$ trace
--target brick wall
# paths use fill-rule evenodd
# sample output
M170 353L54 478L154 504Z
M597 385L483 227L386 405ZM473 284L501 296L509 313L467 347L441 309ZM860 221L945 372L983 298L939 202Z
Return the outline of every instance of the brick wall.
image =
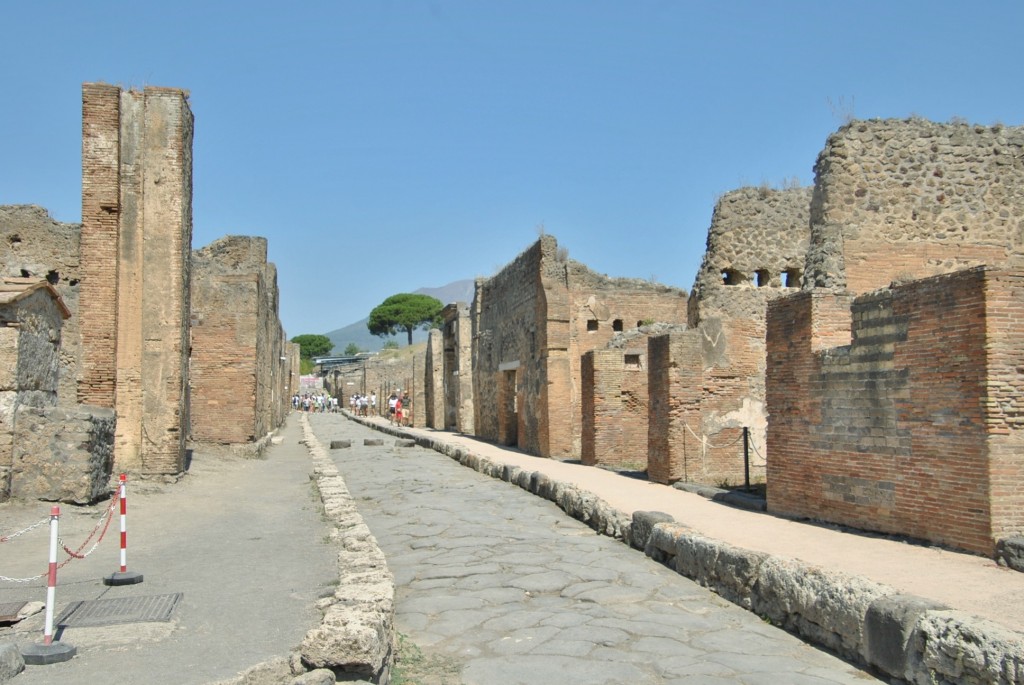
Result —
M686 292L636 279L616 279L592 272L586 266L568 259L553 237L545 235L496 275L478 284L473 308L474 351L473 355L475 427L478 436L517 446L531 454L561 458L579 457L582 447L581 357L588 352L605 347L614 335L643 321L686 321Z
M278 318L278 295L275 266L267 261L267 240L261 237L228 236L192 253L192 350L190 366L191 414L192 438L198 441L230 444L253 442L264 437L279 425L290 402L288 360L284 358L284 334Z
M647 465L648 401L647 346L643 348L592 350L583 355L581 375L582 446L581 459L583 464L625 466L643 470Z
M769 305L768 336L769 362L768 378L769 430L769 508L776 513L820 519L934 541L991 555L996 538L1022 531L1020 477L1024 472L1018 448L1016 396L1021 382L1009 368L1019 368L1022 329L1014 322L1024 310L1021 274L978 268L912 282L858 297L808 292ZM843 319L851 320L851 344L834 348L818 332L843 329Z
M82 351L78 391L79 402L111 408L115 407L117 339L118 238L120 209L120 113L121 93L118 87L104 84L86 83L82 90L82 184L81 281L79 315L82 322Z

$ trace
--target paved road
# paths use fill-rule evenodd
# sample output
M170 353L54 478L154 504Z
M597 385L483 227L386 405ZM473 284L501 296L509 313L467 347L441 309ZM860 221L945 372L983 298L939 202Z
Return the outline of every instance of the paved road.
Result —
M309 420L320 442L351 438L353 448L331 452L366 522L379 541L397 584L396 626L403 639L421 649L422 660L435 664L432 682L505 685L547 683L599 685L603 683L788 683L792 684L855 683L874 681L871 676L780 631L622 544L597 534L547 502L511 485L484 476L440 454L418 447L396 447L394 438L384 437L384 447L363 446L363 439L382 435L337 415L313 415Z
M143 584L106 588L101 578L118 569L117 522L92 557L70 563L58 576L57 613L75 600L136 599L181 592L182 598L168 622L118 623L96 627L70 627L59 637L77 648L79 654L69 662L31 667L12 681L17 685L108 683L187 685L223 680L272 657L286 656L321 619L314 603L337 584L336 547L326 542L329 528L320 515L320 505L309 480L311 463L296 415L281 432L283 443L269 448L261 460L197 452L189 474L177 485L138 481L129 486L129 569L144 573ZM25 577L45 570L47 535L45 528L1 546L0 574ZM97 508L63 507L61 534L72 546L84 538L97 519ZM0 531L15 530L49 511L49 504L7 504L0 506ZM43 636L41 614L10 628L0 628L0 641L39 642ZM0 603L45 598L45 580L25 585L0 583Z

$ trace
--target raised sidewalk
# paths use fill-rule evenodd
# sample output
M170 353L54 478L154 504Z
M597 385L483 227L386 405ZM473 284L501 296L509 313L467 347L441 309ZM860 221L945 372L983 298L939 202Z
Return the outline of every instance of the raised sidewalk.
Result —
M356 419L379 430L416 441L478 470L547 498L600 533L618 538L770 621L857 662L911 682L1024 683L1024 574L997 565L994 561L982 557L738 509L672 487L624 477L607 470L533 456L467 436L442 431L392 427L381 417Z

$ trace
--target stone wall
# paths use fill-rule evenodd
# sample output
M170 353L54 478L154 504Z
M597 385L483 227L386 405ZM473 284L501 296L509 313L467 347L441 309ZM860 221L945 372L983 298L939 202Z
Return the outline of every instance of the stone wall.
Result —
M930 276L980 264L1003 265L1019 263L1024 225L1024 127L986 127L964 124L942 124L913 119L853 121L830 136L815 165L816 181L811 210L813 248L807 258L805 287L846 288L858 294L888 285L891 281Z
M770 300L799 290L809 237L810 188L775 189L746 187L726 194L716 204L708 234L706 251L688 303L689 331L677 333L650 356L651 415L649 477L657 482L691 481L711 484L738 483L744 480L743 429L748 428L752 478L763 479L766 455L765 368L765 307Z
M5 278L0 281L0 501L6 500L10 493L15 450L21 443L17 418L22 409L51 407L57 404L60 335L63 321L69 314L56 291L44 281L26 278Z
M44 280L55 288L65 306L72 312L77 312L81 277L79 257L80 224L55 221L44 208L30 205L0 206L0 277L32 277ZM79 316L72 316L63 322L59 354L58 397L61 404L76 403L78 361L80 350Z
M261 440L281 423L290 396L288 363L283 354L284 336L278 317L278 296L275 267L267 261L267 240L260 237L228 236L192 253L192 351L190 363L191 435L197 441L229 444L250 443Z
M491 279L478 282L473 308L474 350L473 354L475 429L477 436L517 446L534 455L564 458L578 457L582 450L582 355L606 345L615 334L646 321L683 322L686 316L686 294L682 290L634 279L616 279L592 272L586 266L568 259L552 236L544 236Z
M1020 491L1024 468L1020 391L1024 385L1018 373L1024 348L1024 272L980 267L900 285L856 297L809 292L769 304L768 358L769 452L785 456L769 460L769 510L778 514L823 519L867 529L907 535L991 555L999 539L1024 532L1024 495ZM832 347L816 334L826 320L838 331L851 330L849 345Z
M79 312L82 332L82 357L78 395L80 402L115 408L118 417L115 456L118 470L134 470L145 474L180 473L184 465L184 444L188 414L186 380L189 339L189 263L191 242L192 150L193 119L184 90L150 87L138 92L102 84L83 85L83 179L81 257L82 281Z
M443 386L444 396L443 407L444 415L442 428L469 434L474 432L474 415L472 357L472 324L469 307L463 302L448 304L443 311Z
M11 497L19 499L31 499L86 504L109 496L113 462L114 433L116 422L113 410L83 405L42 407L21 406L17 413L17 426L11 472Z
M431 329L428 334L425 356L425 376L426 400L424 409L426 426L437 429L445 429L445 398L443 357L444 353L442 332L438 329Z

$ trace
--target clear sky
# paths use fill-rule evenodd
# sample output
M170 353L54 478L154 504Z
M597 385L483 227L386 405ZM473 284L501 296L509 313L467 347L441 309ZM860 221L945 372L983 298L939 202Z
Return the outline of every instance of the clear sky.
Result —
M0 204L39 204L61 221L80 222L81 83L88 81L187 88L194 116L194 248L227 234L265 235L278 270L282 320L289 335L326 332L361 319L388 295L494 273L545 232L555 236L571 257L607 275L645 278L690 289L700 261L715 199L742 185L812 183L814 158L846 115L1022 124L1024 2L909 1L699 2L640 0L346 0L307 2L1 0Z

